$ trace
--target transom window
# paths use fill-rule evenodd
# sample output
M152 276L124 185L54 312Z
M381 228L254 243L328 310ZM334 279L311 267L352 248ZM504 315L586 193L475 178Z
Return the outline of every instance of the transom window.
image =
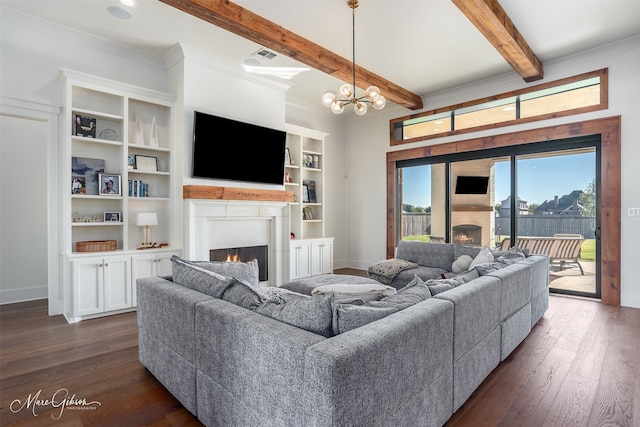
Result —
M608 108L608 68L524 89L421 113L391 120L391 145L397 145L468 132L570 115Z

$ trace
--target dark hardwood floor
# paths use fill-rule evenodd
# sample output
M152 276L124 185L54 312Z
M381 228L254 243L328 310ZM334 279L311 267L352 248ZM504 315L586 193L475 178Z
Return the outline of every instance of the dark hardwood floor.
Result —
M0 306L0 426L197 426L202 425L176 401L139 362L137 356L137 328L135 312L69 324L60 316L48 317L46 300ZM445 426L640 426L640 310L608 306L590 300L551 296L550 308L528 337L483 383L466 403ZM67 406L54 408L42 400L52 398L57 391L57 402L67 401ZM20 409L30 395L41 400ZM339 272L357 274L357 270Z

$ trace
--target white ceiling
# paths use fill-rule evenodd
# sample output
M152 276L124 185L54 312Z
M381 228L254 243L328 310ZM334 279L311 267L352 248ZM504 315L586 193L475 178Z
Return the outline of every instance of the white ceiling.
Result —
M421 96L474 81L513 72L511 68L499 54L450 0L361 0L356 12L356 62L361 66ZM133 7L124 6L117 0L0 0L0 5L155 55L162 56L179 42L227 59L240 67L260 46L155 0L138 0ZM640 0L499 0L501 5L542 63L640 34ZM352 57L351 10L345 0L235 0L237 4L348 59ZM319 104L323 93L340 85L340 81L315 70L296 76L287 95L293 100ZM301 66L297 62L280 55L271 61L260 60L264 66ZM117 18L107 12L108 6L118 6L129 10L133 16L125 20Z

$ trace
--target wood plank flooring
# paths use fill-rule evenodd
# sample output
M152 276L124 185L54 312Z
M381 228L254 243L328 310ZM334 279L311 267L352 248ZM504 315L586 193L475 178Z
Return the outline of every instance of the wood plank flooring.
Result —
M137 354L137 326L135 312L69 324L60 316L48 317L46 300L0 306L0 426L201 426L199 422L179 404L139 362ZM640 309L607 306L595 301L552 295L549 309L527 338L481 385L466 403L447 423L446 427L463 426L640 426ZM100 405L69 404L65 408L34 404L20 411L14 400L24 401L30 396L48 400L60 389L68 389L67 399L75 394L74 401L99 402ZM343 274L360 272L341 270Z

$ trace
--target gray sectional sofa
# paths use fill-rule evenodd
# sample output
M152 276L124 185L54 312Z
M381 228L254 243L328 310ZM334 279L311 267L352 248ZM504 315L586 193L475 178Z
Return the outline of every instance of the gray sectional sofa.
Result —
M439 293L375 321L337 335L318 333L293 325L290 318L266 315L244 296L239 303L232 283L221 293L180 284L174 269L173 277L153 277L137 279L140 360L159 381L191 412L207 426L442 426L486 377L527 335L546 309L548 302L548 258L534 255L497 269L485 268L482 275L443 291L441 281L424 282L415 277L397 292L401 296L428 286ZM433 253L439 260L449 245L416 242L424 246L410 248ZM330 281L348 282L348 276L333 276ZM329 296L323 296L328 303L336 306ZM328 276L322 276L313 280L326 281ZM453 246L450 262L456 260Z

